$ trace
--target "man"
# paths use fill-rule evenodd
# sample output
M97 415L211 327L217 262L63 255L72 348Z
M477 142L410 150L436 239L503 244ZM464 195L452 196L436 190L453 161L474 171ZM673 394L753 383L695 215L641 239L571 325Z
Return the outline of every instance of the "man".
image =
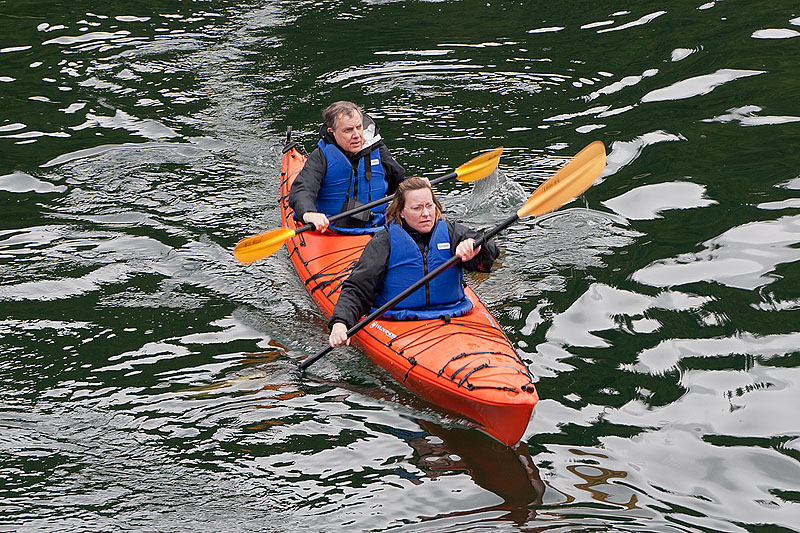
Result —
M324 232L330 224L328 217L391 194L405 177L404 169L395 161L382 141L376 123L354 103L346 101L338 101L327 107L322 114L324 122L320 130L320 140L292 185L288 200L297 217L304 222L313 224L318 231ZM385 204L335 223L337 228L358 228L380 226L384 223Z

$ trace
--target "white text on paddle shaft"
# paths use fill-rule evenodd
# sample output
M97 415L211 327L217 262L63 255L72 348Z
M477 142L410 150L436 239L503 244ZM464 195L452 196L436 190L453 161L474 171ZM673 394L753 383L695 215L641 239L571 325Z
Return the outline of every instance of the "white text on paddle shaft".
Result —
M377 323L373 321L370 325L370 329L375 328L379 329L381 331L390 338L392 339L396 338L396 335Z

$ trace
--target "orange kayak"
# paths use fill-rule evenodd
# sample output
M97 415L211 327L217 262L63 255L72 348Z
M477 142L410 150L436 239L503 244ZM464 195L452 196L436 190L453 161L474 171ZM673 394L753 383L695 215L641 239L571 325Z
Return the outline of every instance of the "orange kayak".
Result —
M474 421L480 429L509 446L516 444L523 436L538 398L530 373L499 325L471 289L467 286L466 293L473 303L473 309L466 315L449 319L407 320L377 319L353 335L352 343L406 388L443 409ZM367 235L340 235L329 231L324 234L313 232L300 233L286 242L291 261L311 297L326 318L330 318L343 283L371 237ZM294 179L305 164L306 158L290 143L283 156L280 185L280 206L283 226L292 230L299 227L288 204L288 194Z

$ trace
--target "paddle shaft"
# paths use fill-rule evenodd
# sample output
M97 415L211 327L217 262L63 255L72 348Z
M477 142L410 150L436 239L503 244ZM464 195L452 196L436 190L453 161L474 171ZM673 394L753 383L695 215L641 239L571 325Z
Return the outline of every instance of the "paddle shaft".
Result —
M333 222L386 203L390 202L394 197L394 195L389 195L379 199L359 206L350 210L338 213L338 214L328 217L329 222ZM431 187L443 182L454 178L458 176L458 173L454 171L438 178L430 180ZM308 223L294 230L296 235L308 231L314 230L315 226L311 223Z
M350 337L374 320L378 318L395 305L437 276L460 261L460 259L457 255L453 255L450 259L417 281L399 294L371 313L356 324L347 331L347 337ZM511 216L490 230L484 233L475 240L474 247L480 246L500 232L519 220L519 216L516 213ZM302 361L299 366L302 371L312 364L318 359L330 352L333 348L329 346L324 349Z

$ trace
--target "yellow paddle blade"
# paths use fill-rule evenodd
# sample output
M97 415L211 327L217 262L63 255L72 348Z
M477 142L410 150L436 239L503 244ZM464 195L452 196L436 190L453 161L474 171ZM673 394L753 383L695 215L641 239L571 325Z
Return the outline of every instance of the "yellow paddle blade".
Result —
M285 241L291 238L295 235L295 231L288 228L278 228L260 234L242 239L238 242L233 251L234 256L240 263L251 263L272 254L279 249L283 245Z
M517 212L519 218L532 215L538 216L550 212L583 193L599 177L606 165L606 154L604 144L600 141L595 141L584 148L571 160L551 177L539 186L525 203Z
M479 155L467 162L461 165L455 170L458 180L464 182L470 182L479 180L489 175L498 165L500 157L503 151L502 146Z

